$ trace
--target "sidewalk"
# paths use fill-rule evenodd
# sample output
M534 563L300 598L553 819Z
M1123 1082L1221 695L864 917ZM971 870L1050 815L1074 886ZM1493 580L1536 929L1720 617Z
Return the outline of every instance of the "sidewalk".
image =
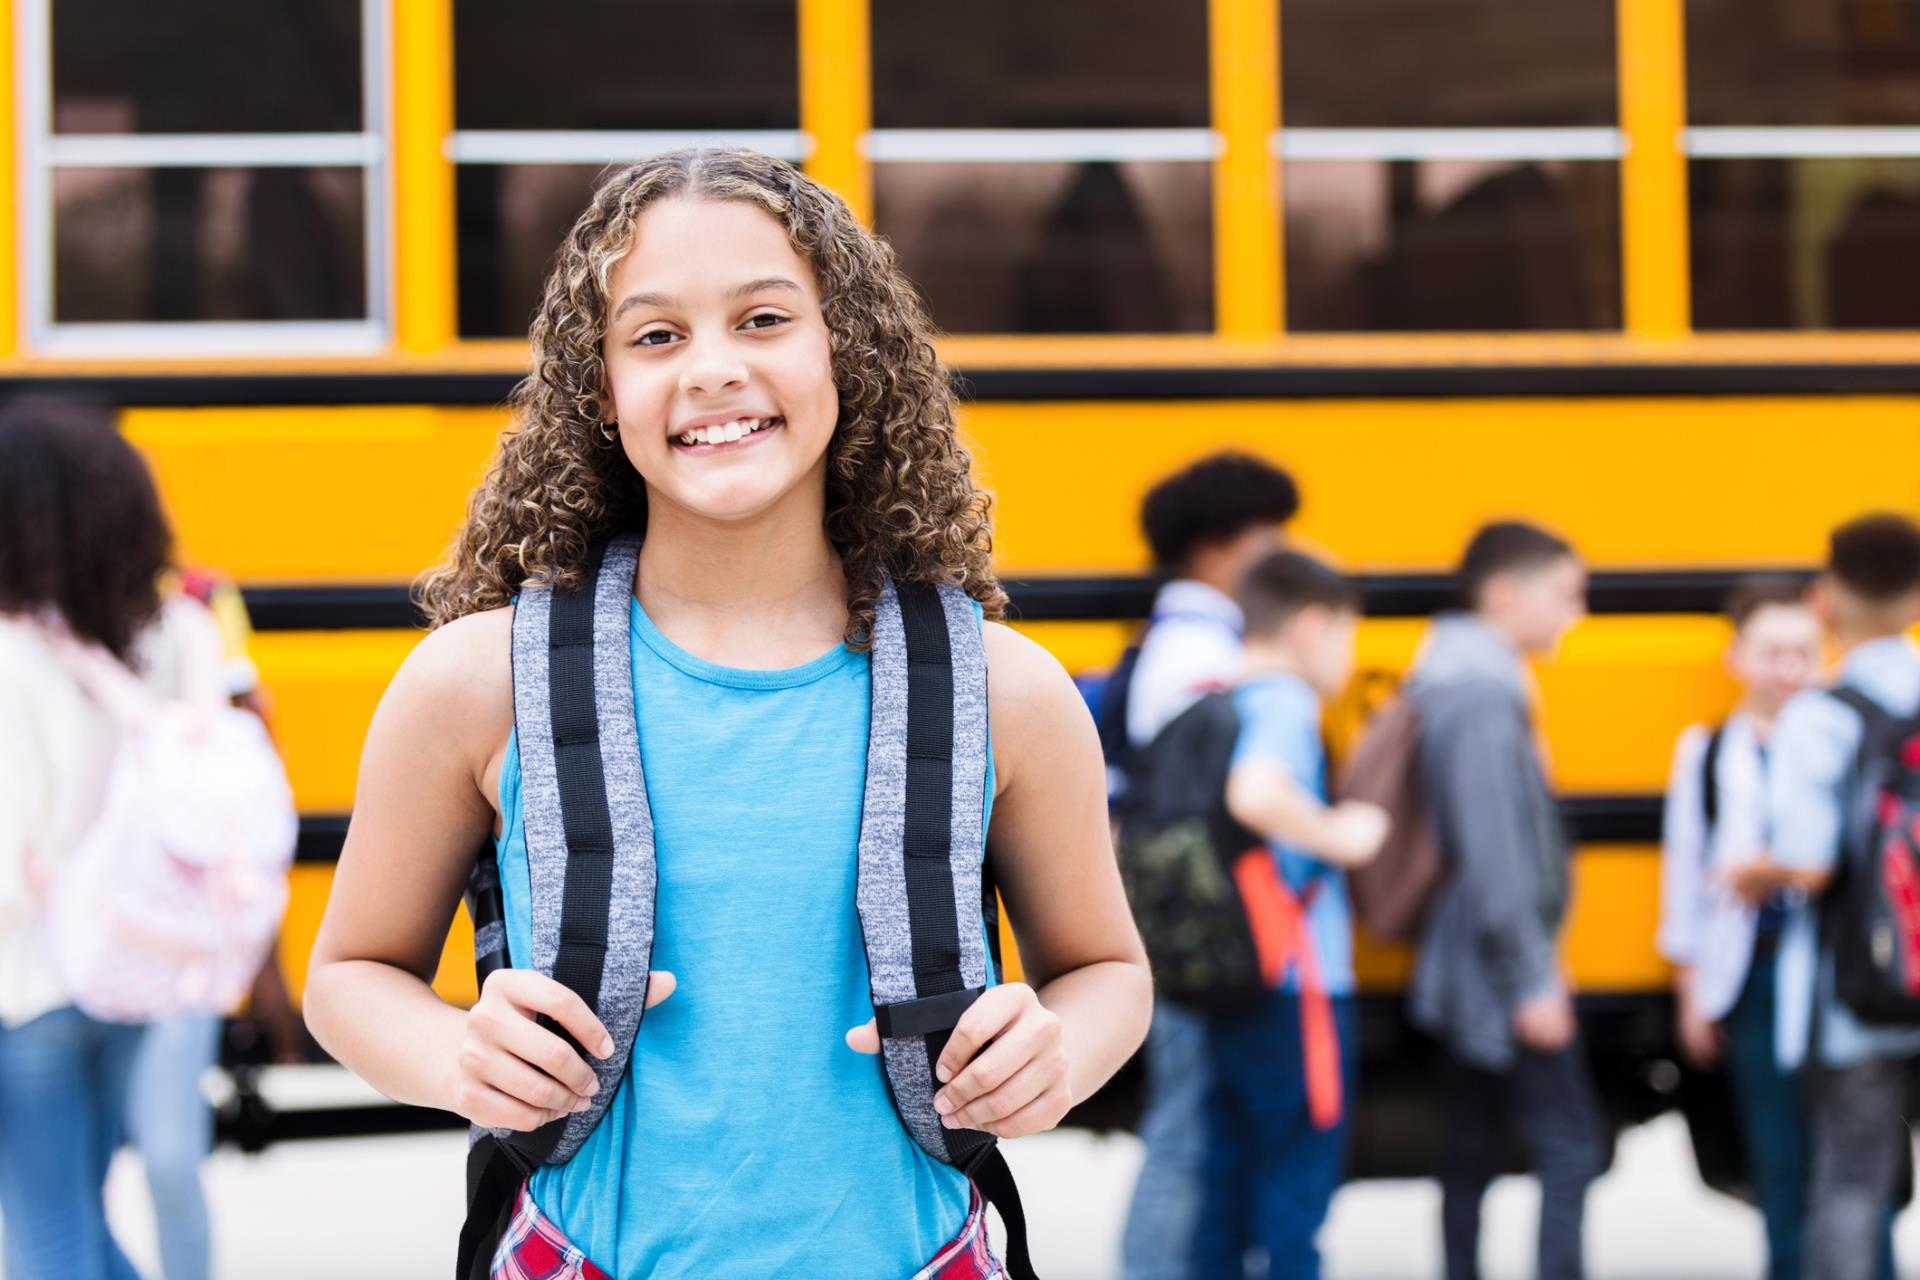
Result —
M418 1280L447 1274L462 1213L464 1135L441 1134L287 1143L254 1157L227 1150L216 1153L207 1169L220 1280ZM1624 1135L1615 1168L1594 1190L1589 1219L1589 1271L1604 1280L1745 1280L1761 1272L1762 1244L1757 1216L1699 1185L1679 1120L1670 1116ZM1009 1147L1034 1229L1036 1266L1047 1280L1108 1280L1117 1274L1118 1237L1141 1154L1131 1136L1064 1132L1023 1140ZM1439 1195L1431 1182L1355 1183L1338 1196L1324 1241L1328 1280L1429 1280L1438 1273ZM1517 1280L1530 1274L1537 1191L1525 1178L1497 1183L1488 1203L1486 1258L1488 1280ZM124 1153L109 1181L109 1205L116 1230L145 1276L158 1274L144 1175ZM296 1093L335 1104L361 1088L339 1073L275 1090L283 1100ZM1906 1213L1898 1233L1903 1275L1920 1276L1920 1214Z

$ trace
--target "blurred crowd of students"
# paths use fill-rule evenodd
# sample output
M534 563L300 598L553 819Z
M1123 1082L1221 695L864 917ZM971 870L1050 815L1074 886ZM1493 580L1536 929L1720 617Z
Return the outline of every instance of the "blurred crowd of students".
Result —
M177 569L169 527L144 462L104 415L50 407L0 412L0 994L0 1272L10 1280L75 1277L137 1277L108 1227L103 1193L110 1160L123 1145L136 1150L150 1187L163 1280L204 1280L212 1273L210 1221L200 1175L215 1129L203 1078L218 1058L223 1022L243 988L283 1060L300 1054L300 1030L271 951L293 842L291 796L259 721L264 702L248 652L246 612L230 583ZM241 753L234 754L207 755L215 738Z
M1613 1139L1582 1038L1560 946L1572 895L1571 840L1552 789L1532 663L1550 658L1585 611L1587 573L1577 549L1551 531L1521 522L1490 523L1473 535L1457 566L1460 609L1433 620L1397 703L1373 719L1343 788L1329 777L1322 708L1349 683L1362 601L1356 586L1284 534L1301 498L1287 474L1252 457L1223 454L1164 481L1146 498L1142 522L1164 581L1143 634L1106 681L1087 690L1109 752L1119 859L1156 974L1157 1002L1146 1054L1145 1157L1123 1241L1127 1280L1318 1276L1317 1236L1342 1178L1356 1093L1354 920L1417 947L1406 1011L1440 1049L1442 1237L1448 1280L1477 1277L1481 1205L1518 1132L1542 1191L1536 1272L1549 1280L1582 1276L1586 1191L1608 1164ZM1837 528L1817 581L1742 581L1731 600L1729 665L1742 699L1723 724L1689 728L1679 742L1667 807L1660 950L1674 963L1678 1042L1695 1068L1725 1070L1776 1280L1892 1280L1891 1222L1911 1164L1904 1091L1920 1042L1920 809L1920 652L1906 632L1920 617L1920 531L1904 517L1878 514Z

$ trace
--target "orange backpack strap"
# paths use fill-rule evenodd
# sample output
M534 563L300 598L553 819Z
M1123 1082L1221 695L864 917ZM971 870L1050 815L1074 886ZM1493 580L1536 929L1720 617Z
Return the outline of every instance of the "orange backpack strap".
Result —
M1263 978L1270 987L1277 987L1291 968L1298 975L1304 1067L1310 1114L1315 1127L1326 1131L1339 1123L1343 1108L1340 1050L1331 1001L1320 972L1307 921L1307 910L1315 889L1299 895L1286 885L1270 852L1262 846L1243 853L1234 864L1233 875L1245 908Z

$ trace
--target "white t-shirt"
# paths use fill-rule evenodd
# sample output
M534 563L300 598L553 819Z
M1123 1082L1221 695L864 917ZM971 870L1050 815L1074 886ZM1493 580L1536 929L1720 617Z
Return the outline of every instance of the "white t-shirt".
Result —
M19 1025L70 1002L39 941L37 893L28 876L46 877L58 867L61 856L75 846L97 813L119 731L111 717L78 686L39 626L20 617L0 614L0 804L0 1024ZM221 638L212 614L190 597L174 597L139 642L144 682L162 697L177 697L208 684L204 671L210 661L217 689Z
M1244 618L1237 604L1223 592L1197 580L1181 579L1166 583L1155 598L1151 624L1136 660L1127 700L1127 734L1134 748L1145 746L1171 721L1205 694L1232 687L1240 676L1243 660L1241 633Z

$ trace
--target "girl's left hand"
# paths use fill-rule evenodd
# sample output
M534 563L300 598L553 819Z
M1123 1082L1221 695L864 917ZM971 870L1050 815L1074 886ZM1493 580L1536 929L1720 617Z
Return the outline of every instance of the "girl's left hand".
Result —
M1006 1139L1054 1129L1073 1104L1068 1077L1069 1061L1058 1016L1040 1003L1033 988L1023 983L1007 983L988 989L959 1020L936 1066L936 1076L945 1084L934 1097L945 1127L977 1129ZM847 1033L848 1045L861 1052L879 1053L880 1043L873 1022Z

